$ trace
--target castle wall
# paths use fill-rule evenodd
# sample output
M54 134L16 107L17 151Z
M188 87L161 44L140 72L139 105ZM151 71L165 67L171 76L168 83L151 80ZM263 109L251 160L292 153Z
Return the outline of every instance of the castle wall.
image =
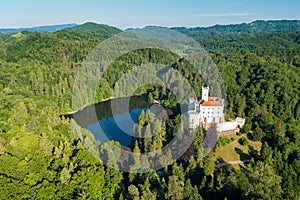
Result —
M188 115L189 122L189 126L191 129L195 129L200 126L200 114L196 112L189 112Z
M204 106L200 105L200 108L201 122L204 123L204 120L206 117L207 123L213 123L211 122L219 123L223 121L223 106Z
M228 122L218 123L217 126L217 130L218 132L222 132L236 129L237 127L237 121L226 121Z

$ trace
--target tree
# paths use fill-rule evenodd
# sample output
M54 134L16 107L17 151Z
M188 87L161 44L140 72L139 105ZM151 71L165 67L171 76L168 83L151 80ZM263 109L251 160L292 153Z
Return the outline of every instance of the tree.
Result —
M175 175L173 175L169 177L168 184L168 191L165 198L175 200L184 198L183 197L183 182L179 180L177 176Z
M194 185L192 196L191 195L190 199L198 200L202 200L203 199L199 193L198 188L195 186Z
M190 199L190 198L193 194L194 190L193 192L193 186L191 184L190 179L187 179L187 180L184 185L184 189L183 196L184 199Z
M282 120L278 120L280 121L277 121L274 127L275 131L275 135L280 136L285 136L286 127L283 121Z
M262 138L263 136L264 138L264 134L261 128L260 127L256 127L252 134L252 139L255 141L260 141Z
M142 187L141 188L143 192L142 193L141 199L144 200L155 200L156 198L156 193L152 192L150 189L151 183L150 185L149 178L147 177Z
M135 200L139 200L140 199L139 196L139 191L137 187L131 184L128 188L128 191L130 195L131 199Z
M235 109L237 116L242 117L244 117L244 111L246 107L246 99L243 95L242 98L238 93L235 100L236 110Z
M282 178L275 173L271 166L260 161L256 162L258 163L251 162L245 169L240 172L238 172L236 177L231 179L231 183L236 184L237 188L241 190L244 197L251 198L260 199L281 198L282 193L281 184Z
M120 183L121 183L123 179L122 172L118 171L119 170L112 169L109 167L107 168L106 168L104 177L105 179L105 184L103 188L103 199L114 199L114 195L116 195L120 188Z
M213 175L213 174L215 167L216 156L212 153L209 153L205 158L204 156L203 162L203 166L205 175Z
M0 156L3 155L6 149L5 146L5 139L1 137L0 138Z
M204 150L203 148L204 136L202 127L198 127L195 133L194 139L193 142L195 144L197 151L196 157L199 159L203 158Z
M152 133L150 124L147 124L145 128L144 135L143 133L144 137L144 152L150 152L152 141Z

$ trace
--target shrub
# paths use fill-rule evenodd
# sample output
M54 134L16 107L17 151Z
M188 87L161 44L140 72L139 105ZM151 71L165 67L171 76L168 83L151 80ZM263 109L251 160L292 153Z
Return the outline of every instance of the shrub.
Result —
M241 138L239 141L240 144L244 146L246 146L250 143L249 142L247 138Z
M261 128L257 127L256 127L252 134L252 138L249 138L255 141L260 141L265 134L263 132Z
M230 143L232 140L228 138L224 138L220 137L218 140L217 147L219 148L224 146Z

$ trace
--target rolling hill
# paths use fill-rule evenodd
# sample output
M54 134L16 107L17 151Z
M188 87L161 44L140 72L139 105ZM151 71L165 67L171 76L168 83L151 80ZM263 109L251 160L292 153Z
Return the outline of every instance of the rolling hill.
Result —
M46 26L42 26L26 28L0 28L0 34L10 34L19 32L23 31L36 32L49 32L49 33L58 31L62 29L69 28L76 26L78 24L72 23L70 24L54 25Z

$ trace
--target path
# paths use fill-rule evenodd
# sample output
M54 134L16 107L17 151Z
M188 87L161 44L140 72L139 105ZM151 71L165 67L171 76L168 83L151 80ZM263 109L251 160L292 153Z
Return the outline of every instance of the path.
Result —
M215 165L216 168L218 168L229 165L235 164L239 164L246 163L250 161L249 159L245 160L232 161L220 163Z

